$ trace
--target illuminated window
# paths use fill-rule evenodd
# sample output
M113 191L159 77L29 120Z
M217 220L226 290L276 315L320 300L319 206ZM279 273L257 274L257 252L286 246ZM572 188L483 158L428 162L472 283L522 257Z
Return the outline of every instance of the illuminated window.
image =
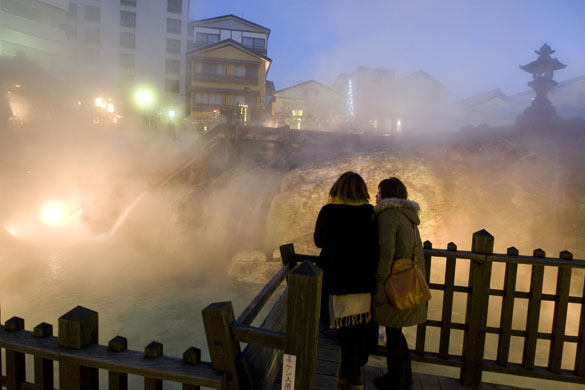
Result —
M217 105L222 104L222 95L218 93L198 92L196 92L194 96L194 103L199 104L213 104Z

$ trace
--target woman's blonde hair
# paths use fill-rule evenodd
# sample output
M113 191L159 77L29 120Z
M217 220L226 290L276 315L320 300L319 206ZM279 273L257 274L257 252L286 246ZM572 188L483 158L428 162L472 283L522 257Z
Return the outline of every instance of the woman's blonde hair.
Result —
M360 175L351 171L349 171L342 174L333 185L330 190L329 195L332 200L338 200L344 202L369 202L370 196L368 192L366 183Z

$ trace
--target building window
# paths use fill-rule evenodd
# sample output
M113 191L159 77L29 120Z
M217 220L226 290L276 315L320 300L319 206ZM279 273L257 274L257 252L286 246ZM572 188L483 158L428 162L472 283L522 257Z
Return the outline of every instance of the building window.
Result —
M120 0L120 4L121 6L136 7L136 0Z
M98 50L92 49L85 49L83 55L83 59L86 64L99 64L100 60L100 53Z
M76 26L68 25L63 25L62 27L65 32L66 39L69 41L76 41L77 39L77 28Z
M182 24L180 19L167 18L166 32L169 33L177 34L181 34L181 30Z
M100 29L98 28L94 28L86 27L85 30L84 41L85 43L94 44L99 44L100 42Z
M136 45L136 37L135 33L124 32L120 32L120 47L130 49L135 49Z
M177 39L166 39L166 53L175 54L180 54L181 52L181 41Z
M136 26L136 13L128 11L120 11L120 26L125 27L135 28Z
M252 66L248 65L246 67L246 75L245 73L246 78L251 79L257 79L258 75L258 70L256 66Z
M76 19L78 14L78 8L77 4L71 3L70 2L68 10L66 13L66 17L72 19Z
M222 104L222 95L218 93L198 92L196 92L194 96L194 103L199 104L213 104L217 105Z
M90 22L94 22L99 23L101 20L101 11L99 7L87 5L85 7L85 21Z
M196 32L196 45L200 45L202 44L206 45L214 43L219 42L219 34L212 34Z
M182 14L182 0L167 0L167 12L171 13Z
M256 38L244 37L242 41L243 46L256 49L265 49L265 39L261 38Z
M121 68L128 69L134 69L135 65L135 57L133 54L121 53L120 54L120 60L119 64Z
M195 72L198 73L210 75L224 75L226 72L226 65L218 63L210 62L197 62L195 65Z
M176 59L166 59L165 68L165 72L168 74L180 74L180 60Z
M236 68L236 76L239 77L245 77L246 75L246 66L242 65L237 65Z
M165 90L166 92L175 93L179 93L180 91L180 84L179 80L166 79L165 82Z

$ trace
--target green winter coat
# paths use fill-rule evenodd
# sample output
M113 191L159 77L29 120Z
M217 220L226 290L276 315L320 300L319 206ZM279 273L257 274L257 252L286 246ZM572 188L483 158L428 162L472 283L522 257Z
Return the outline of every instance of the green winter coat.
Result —
M416 325L427 320L427 304L408 310L399 310L391 306L384 289L384 283L391 271L392 262L397 259L413 257L413 252L415 235L412 227L420 224L418 213L420 209L417 203L406 199L386 198L379 202L374 208L375 215L377 219L379 231L379 243L380 249L379 260L376 275L376 291L374 297L374 321L380 325L395 328ZM418 245L419 249L418 263L424 274L425 268L422 243L419 235L417 234Z

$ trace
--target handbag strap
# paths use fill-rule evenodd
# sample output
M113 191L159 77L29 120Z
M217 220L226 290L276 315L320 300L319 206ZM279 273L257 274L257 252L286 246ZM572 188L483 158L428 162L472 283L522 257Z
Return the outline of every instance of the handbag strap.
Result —
M416 263L418 262L418 256L419 248L418 244L417 235L418 230L415 224L414 223L412 224L413 228L414 239L413 256L413 262Z

